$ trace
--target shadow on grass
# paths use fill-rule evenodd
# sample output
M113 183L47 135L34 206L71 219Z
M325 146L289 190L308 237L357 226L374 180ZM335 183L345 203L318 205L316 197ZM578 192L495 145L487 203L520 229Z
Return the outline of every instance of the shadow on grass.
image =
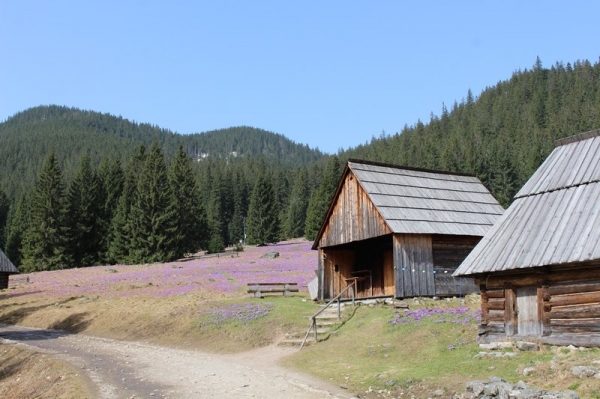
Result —
M5 359L0 363L0 382L8 379L14 375L20 374L22 370L26 365L29 360L33 358L34 354L32 353L21 357L14 355Z
M44 291L39 290L26 292L16 293L11 293L6 290L2 290L4 291L0 291L0 300L10 299L22 296L40 293Z
M19 308L11 311L4 314L0 315L0 323L11 324L17 324L30 315L36 312L49 306L54 306L48 303L48 305L36 306Z
M328 333L326 337L325 337L320 341L326 341L330 338L332 334L337 333L337 331L341 329L345 324L353 318L361 304L359 303L355 306L353 306L352 312L349 316L344 318L344 319L340 324L336 325L334 329Z
M73 314L61 321L57 322L50 326L51 329L58 330L63 330L72 333L78 333L83 331L87 328L91 321L92 320L88 318L89 312L84 312L80 313Z
M8 340L20 342L31 341L47 340L59 338L68 334L66 331L42 329L38 329L16 326L4 326L0 325L0 338Z

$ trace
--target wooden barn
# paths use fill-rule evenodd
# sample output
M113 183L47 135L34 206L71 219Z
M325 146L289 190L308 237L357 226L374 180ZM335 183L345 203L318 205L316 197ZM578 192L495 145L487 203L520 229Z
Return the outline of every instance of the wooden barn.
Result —
M533 338L549 344L595 346L600 346L600 129L559 141L551 154L517 194L512 205L455 272L454 276L471 276L480 288L483 314L480 329L480 341L487 342L508 337L522 337Z
M313 246L319 251L318 278L318 299L333 299L354 281L357 285L356 296L360 298L384 297L447 296L464 295L478 290L470 279L451 277L454 271L501 215L504 210L475 176L418 169L354 160L350 160L346 165L335 194Z
M20 272L17 269L0 248L0 289L4 289L8 288L9 276L11 274L16 274Z

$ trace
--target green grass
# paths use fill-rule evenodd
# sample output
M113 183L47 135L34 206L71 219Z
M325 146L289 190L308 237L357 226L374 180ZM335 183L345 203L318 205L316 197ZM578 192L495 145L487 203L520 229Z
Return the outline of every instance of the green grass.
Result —
M516 357L490 358L474 358L481 351L476 342L477 328L475 324L465 326L451 323L438 323L426 320L393 326L389 321L394 318L394 310L388 306L372 307L358 307L354 317L326 341L304 349L286 360L286 364L325 379L342 385L359 394L382 390L398 395L403 392L409 392L417 397L430 397L433 390L442 389L447 393L464 392L466 382L473 380L486 380L491 376L498 376L512 383L522 380L526 383L543 388L551 389L543 384L555 384L560 389L568 389L568 382L560 384L549 364L557 354L549 349L533 352L519 352ZM522 376L522 369L535 365L540 371L529 377ZM568 361L563 368L564 377L568 379ZM597 357L600 351L594 350L585 353ZM584 354L574 354L580 361L584 361Z
M280 336L290 332L298 332L305 331L310 324L309 317L317 311L318 307L312 302L301 296L285 297L278 296L259 298L236 299L212 302L206 306L195 321L195 333L202 342L209 343L212 350L231 352L250 349L267 345L273 342ZM214 318L211 312L225 311L237 305L268 308L268 312L265 316L248 321L241 321L233 317L219 324L214 323Z

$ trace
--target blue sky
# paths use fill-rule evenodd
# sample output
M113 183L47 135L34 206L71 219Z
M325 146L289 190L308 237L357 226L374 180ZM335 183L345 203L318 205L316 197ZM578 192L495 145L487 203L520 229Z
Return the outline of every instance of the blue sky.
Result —
M486 87L509 78L514 71L532 67L538 55L544 67L586 59L596 64L600 55L600 34L597 27L600 2L588 1L436 1L165 1L49 1L3 0L0 4L0 122L18 112L37 105L56 104L119 115L138 122L146 122L181 133L193 133L245 124L285 135L293 140L330 153L366 142L382 133L392 134L421 120L427 122L432 112L439 116L443 102L449 109L454 101L461 102L470 88L476 96Z

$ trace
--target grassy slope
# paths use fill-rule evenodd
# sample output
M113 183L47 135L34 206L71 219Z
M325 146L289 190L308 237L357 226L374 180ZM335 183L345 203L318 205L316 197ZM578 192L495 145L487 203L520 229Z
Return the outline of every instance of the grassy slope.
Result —
M395 316L394 309L386 305L351 307L345 314L352 315L327 341L308 347L286 359L286 364L348 388L364 397L410 394L416 397L430 397L433 390L444 389L446 393L464 392L465 382L495 375L514 383L521 379L537 387L551 389L575 389L583 398L600 398L596 379L577 379L569 372L572 365L589 365L600 359L600 350L558 352L550 347L537 352L520 352L516 358L480 359L473 358L479 351L475 338L477 329L475 324L434 323L426 320L396 325L389 323ZM305 299L305 294L288 298L273 296L264 299L248 298L241 289L226 293L206 295L205 287L197 291L164 296L145 295L121 297L122 286L115 285L115 290L87 296L37 290L35 282L43 275L31 275L32 284L19 283L0 293L0 322L59 329L120 339L143 340L174 346L221 352L242 351L270 344L287 332L303 332L308 326L308 317L317 310L317 305ZM240 306L255 309L269 308L268 315L243 322L230 315ZM258 260L260 254L249 251L236 260L236 267L263 267L270 260ZM421 299L417 301L409 300L411 310L423 307L454 307L462 305L459 301L434 301ZM539 372L527 377L522 376L522 369L534 365ZM288 254L282 265L287 265L300 256L300 252ZM221 324L214 324L213 314L229 314ZM468 298L467 305L476 309L479 297ZM145 285L143 278L136 274L135 286ZM80 275L75 285L79 290L86 280ZM53 281L70 271L65 270L52 275ZM99 273L91 269L79 269L78 273ZM314 275L310 263L305 273ZM161 285L169 284L163 273ZM197 279L206 280L206 276L198 274ZM197 264L194 269L199 271L203 265ZM223 262L223 258L206 262ZM228 266L221 263L219 271ZM269 246L259 251L273 250ZM550 368L554 358L554 369ZM213 270L211 276L217 278Z
M47 355L8 345L0 345L0 398L53 398L57 399L80 398L91 398L82 377L66 364Z
M354 316L335 334L325 342L302 351L287 360L286 364L341 384L356 393L375 395L379 392L383 396L399 396L406 395L422 398L432 397L433 390L442 389L449 397L455 393L464 393L466 382L474 380L486 380L491 376L499 376L512 383L522 380L529 385L550 390L575 389L584 398L600 398L597 379L592 378L580 380L572 376L570 372L573 365L591 365L594 360L600 360L600 350L577 351L546 347L537 352L519 352L515 358L474 358L481 351L476 342L477 327L473 324L465 326L459 324L434 322L426 320L393 326L389 321L394 318L394 310L387 306L360 307ZM521 374L526 367L535 367L538 371L527 378ZM430 301L419 301L426 306L440 306ZM455 300L441 306L457 306L459 301ZM553 358L555 366L551 369Z

